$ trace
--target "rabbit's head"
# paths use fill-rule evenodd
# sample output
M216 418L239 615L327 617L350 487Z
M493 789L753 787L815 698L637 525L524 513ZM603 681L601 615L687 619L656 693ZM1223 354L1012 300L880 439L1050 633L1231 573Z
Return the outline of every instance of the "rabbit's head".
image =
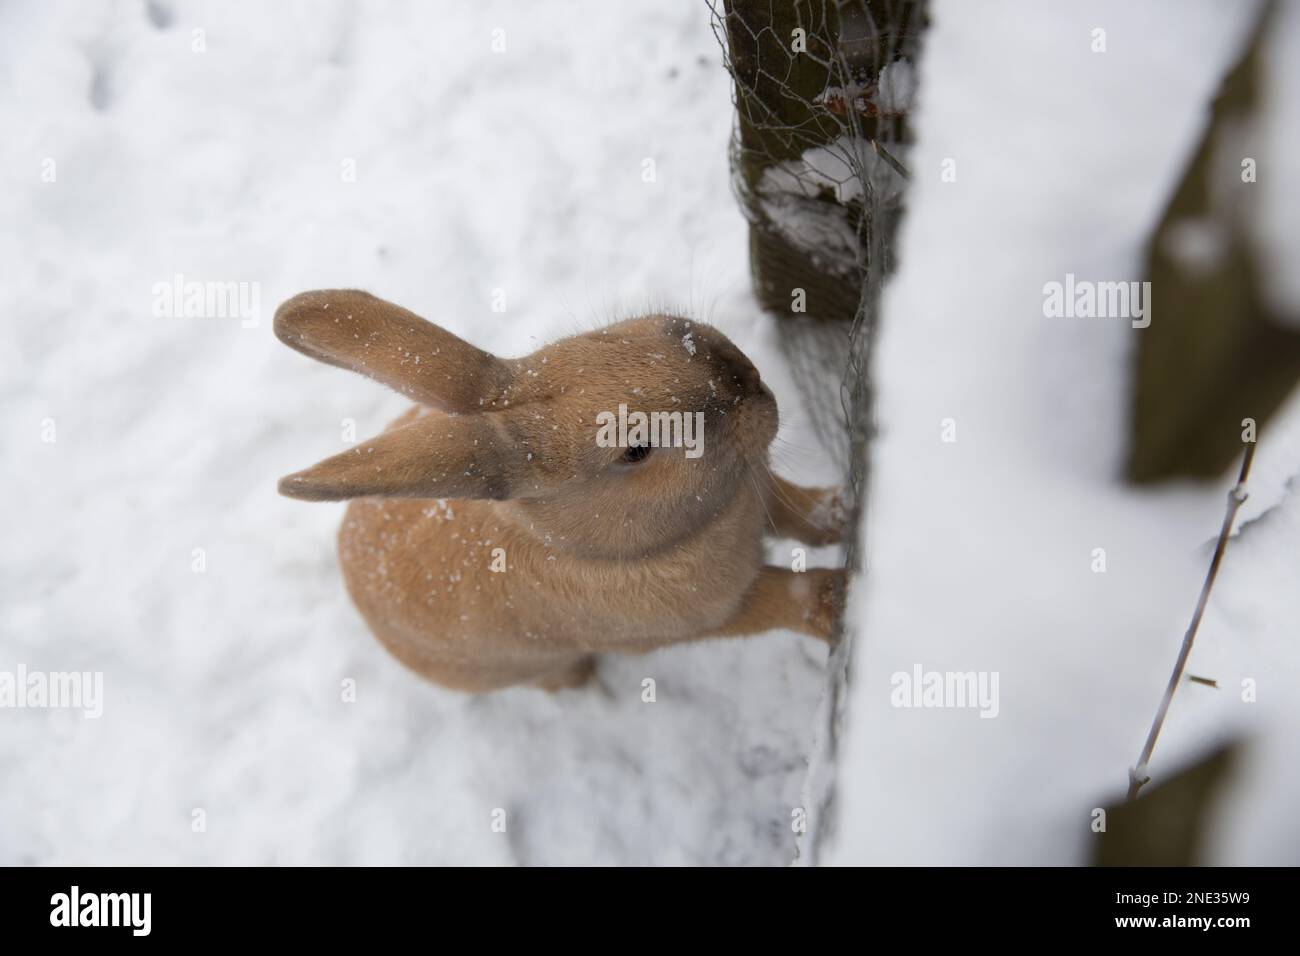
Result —
M362 373L394 388L423 407L404 424L279 482L286 496L312 500L337 500L364 496L495 499L553 548L591 557L630 557L666 548L708 524L741 497L753 495L779 421L775 400L746 356L715 328L678 317L653 314L564 339L519 359L498 359L400 307L358 291L319 291L297 295L278 309L273 327L280 340L315 359Z

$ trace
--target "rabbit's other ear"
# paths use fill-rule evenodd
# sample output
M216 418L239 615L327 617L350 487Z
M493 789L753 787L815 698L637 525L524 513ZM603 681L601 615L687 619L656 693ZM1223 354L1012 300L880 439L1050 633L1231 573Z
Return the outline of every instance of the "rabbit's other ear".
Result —
M369 496L416 498L453 498L506 499L524 482L525 460L502 426L489 415L450 416L432 412L280 480L278 489L284 496L305 500L338 500Z
M274 317L274 332L283 343L317 360L366 375L391 387L418 402L452 412L478 411L507 388L512 375L504 362L405 309L358 290L323 290L302 293L281 304Z

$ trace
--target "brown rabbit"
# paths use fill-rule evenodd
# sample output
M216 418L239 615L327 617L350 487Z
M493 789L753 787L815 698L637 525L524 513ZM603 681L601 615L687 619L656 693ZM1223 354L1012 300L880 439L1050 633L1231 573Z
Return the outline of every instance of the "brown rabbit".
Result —
M642 652L682 641L787 628L829 641L844 578L838 569L791 570L764 565L763 529L817 545L839 540L839 498L833 489L803 489L771 476L766 455L779 426L776 402L751 362L717 329L678 317L654 314L562 340L521 359L498 359L398 306L359 291L319 291L300 294L279 307L273 325L280 340L311 357L370 376L418 402L378 437L279 481L281 494L307 500L352 499L339 534L340 560L349 593L377 637L401 662L438 684L469 691L487 691L523 683L554 689L580 684L592 671L595 652ZM633 410L699 413L705 440L696 458L678 448L647 445L643 437L612 448L598 440L600 416L615 414L621 405Z

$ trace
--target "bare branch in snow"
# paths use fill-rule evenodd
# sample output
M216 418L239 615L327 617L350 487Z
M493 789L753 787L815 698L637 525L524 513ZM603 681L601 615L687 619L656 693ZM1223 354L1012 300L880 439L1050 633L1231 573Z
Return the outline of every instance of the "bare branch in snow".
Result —
M1248 442L1237 482L1229 491L1226 512L1212 559L1192 618L1183 640L1173 672L1137 763L1129 772L1128 800L1134 800L1141 789L1150 779L1146 771L1174 695L1182 677L1229 539L1237 512L1248 496L1246 486L1257 443Z

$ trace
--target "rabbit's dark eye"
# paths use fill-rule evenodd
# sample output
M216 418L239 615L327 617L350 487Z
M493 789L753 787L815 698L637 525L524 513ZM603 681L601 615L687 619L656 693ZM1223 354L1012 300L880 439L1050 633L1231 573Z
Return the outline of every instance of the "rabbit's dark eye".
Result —
M640 446L631 446L626 449L619 460L623 463L633 464L645 460L649 455L651 451L651 447L646 445Z

